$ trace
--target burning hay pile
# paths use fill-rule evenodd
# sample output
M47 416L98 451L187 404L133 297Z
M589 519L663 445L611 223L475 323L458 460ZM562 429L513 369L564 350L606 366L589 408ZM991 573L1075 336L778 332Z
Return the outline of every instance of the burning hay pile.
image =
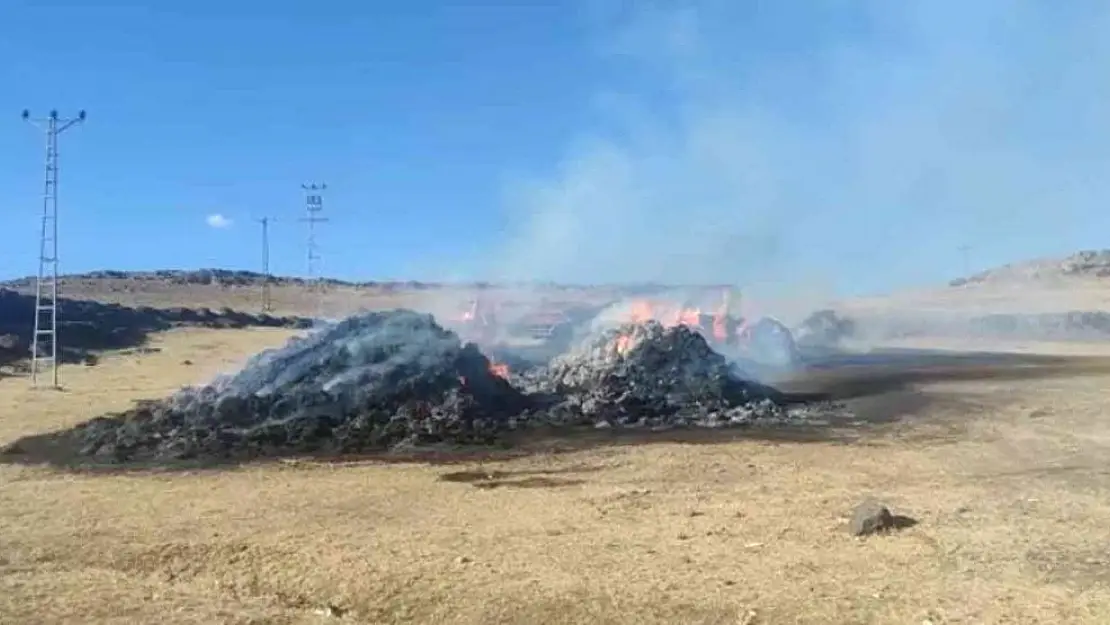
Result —
M556 420L625 426L667 427L688 425L715 426L747 424L757 419L782 417L781 398L774 390L747 380L723 356L712 349L701 334L683 324L667 327L655 321L627 324L604 332L554 360L547 369L529 376L529 386L557 398L548 410Z
M111 461L206 458L244 458L313 452L340 453L388 449L401 444L492 442L509 430L533 424L671 427L737 425L765 419L781 421L786 412L774 390L744 380L697 332L684 326L664 327L658 323L628 324L603 333L545 366L520 376L508 373L454 333L439 326L431 316L400 310L360 314L252 358L238 374L222 377L205 387L183 390L167 399L146 403L123 413L98 418L49 439L81 454Z

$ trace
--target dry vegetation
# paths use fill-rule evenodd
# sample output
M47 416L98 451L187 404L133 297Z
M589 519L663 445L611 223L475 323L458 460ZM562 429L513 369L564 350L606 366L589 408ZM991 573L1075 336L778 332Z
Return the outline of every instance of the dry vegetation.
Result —
M433 312L457 314L474 293L474 288L450 287L411 290L372 286L326 285L320 292L309 293L305 286L289 284L271 286L272 313L277 315L338 316L366 309L406 307ZM59 287L65 297L132 306L210 308L214 310L224 307L250 312L259 312L262 304L262 285L177 284L152 280L61 278ZM554 297L563 302L607 302L617 293L610 288L562 290ZM8 286L24 293L34 294L33 284L28 282ZM516 290L514 296L528 295Z
M531 444L529 455L444 462L367 460L342 463L295 461L208 470L72 474L40 467L0 466L0 621L7 623L791 623L1110 623L1110 470L1110 429L1102 419L1107 376L1092 375L1041 379L932 383L921 393L899 392L858 404L862 415L893 423L829 428L783 436L751 431L741 438L709 434L683 441L589 439ZM143 397L156 397L236 366L246 355L285 339L284 331L181 330L157 337L154 353L108 356L98 367L66 367L64 392L33 391L20 379L0 379L0 443L31 432L64 427ZM864 495L876 495L920 523L899 533L859 540L846 535L844 518Z
M147 306L157 308L184 306L195 308L205 307L213 309L228 307L237 310L255 312L261 309L262 291L260 286L229 286L192 284L184 285L151 281L135 281L119 279L97 279L93 280L63 279L59 287L66 297L135 306ZM277 285L271 288L271 304L275 315L304 315L349 313L364 308L384 308L417 306L434 300L434 292L390 291L379 288L346 286L328 286L321 297L307 297L306 287L293 285ZM17 290L28 293L34 293L32 285L20 285Z
M905 292L892 296L861 298L843 302L838 308L852 315L880 314L893 312L912 313L961 313L971 315L1001 313L1054 313L1078 310L1110 310L1110 292L1104 279L1076 277L1051 280L1017 280L999 283L970 284L959 287L948 287Z

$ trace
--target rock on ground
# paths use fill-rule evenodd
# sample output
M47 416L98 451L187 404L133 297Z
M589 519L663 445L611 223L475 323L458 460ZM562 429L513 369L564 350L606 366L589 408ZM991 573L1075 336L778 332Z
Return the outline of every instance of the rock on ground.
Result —
M865 536L889 530L895 528L895 518L888 508L877 501L869 499L859 503L853 511L849 524L849 533L854 536Z

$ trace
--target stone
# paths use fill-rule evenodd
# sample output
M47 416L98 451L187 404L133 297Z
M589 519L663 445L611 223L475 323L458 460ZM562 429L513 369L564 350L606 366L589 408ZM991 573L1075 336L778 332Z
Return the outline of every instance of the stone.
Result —
M868 499L855 506L849 524L849 533L854 536L865 536L890 530L895 528L895 518L886 506L873 499Z

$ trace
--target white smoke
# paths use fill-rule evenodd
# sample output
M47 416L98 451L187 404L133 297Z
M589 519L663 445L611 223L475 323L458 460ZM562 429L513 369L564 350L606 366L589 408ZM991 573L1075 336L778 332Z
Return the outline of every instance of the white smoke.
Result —
M959 245L972 240L981 261L1053 253L1088 244L1091 220L1102 220L1110 139L1110 4L1090 1L1016 3L1008 0L891 2L882 0L791 2L642 2L624 14L605 3L594 4L603 49L598 61L635 78L599 88L604 104L598 120L608 131L575 137L557 167L512 185L508 198L509 236L496 260L503 279L581 282L735 283L793 293L818 288L856 291L947 279L960 269Z

